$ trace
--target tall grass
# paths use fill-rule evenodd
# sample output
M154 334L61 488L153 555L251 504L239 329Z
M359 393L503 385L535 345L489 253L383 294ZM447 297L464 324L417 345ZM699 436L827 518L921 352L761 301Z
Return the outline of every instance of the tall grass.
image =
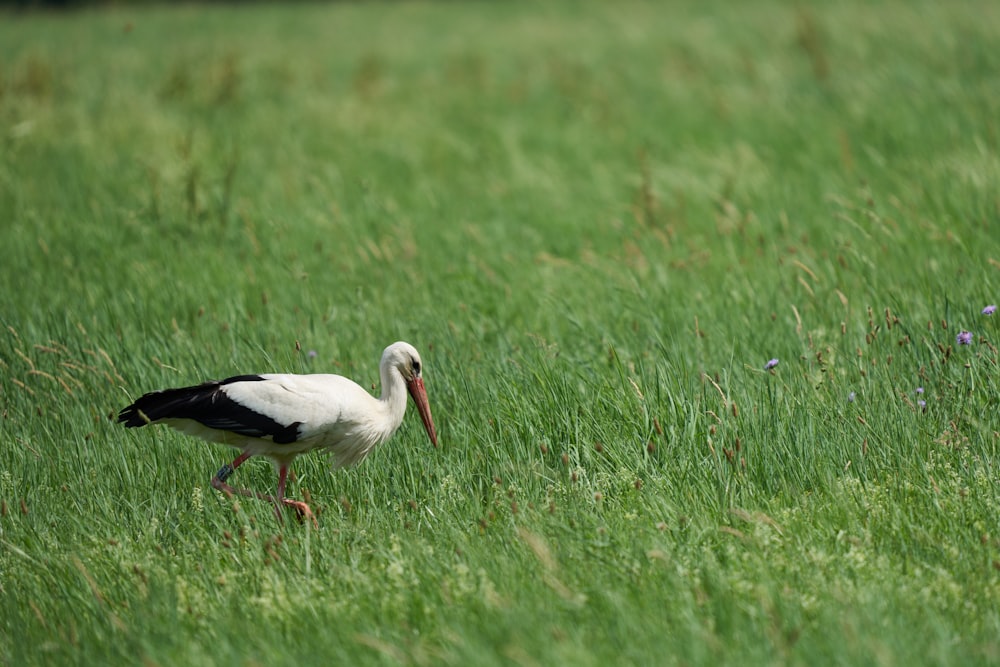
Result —
M981 310L1000 299L997 10L989 3L841 3L831 7L759 1L718 8L700 4L434 3L111 8L65 14L9 13L0 25L0 376L0 661L6 664L330 664L945 664L995 662L1000 654L999 319ZM276 523L269 505L219 496L207 480L234 453L163 429L123 430L112 416L143 391L245 372L338 372L374 388L381 348L401 338L420 349L442 448L431 450L412 414L394 440L356 469L331 474L321 456L299 459L290 493L311 498L320 526ZM252 460L239 470L241 484L267 491L276 481L270 466Z

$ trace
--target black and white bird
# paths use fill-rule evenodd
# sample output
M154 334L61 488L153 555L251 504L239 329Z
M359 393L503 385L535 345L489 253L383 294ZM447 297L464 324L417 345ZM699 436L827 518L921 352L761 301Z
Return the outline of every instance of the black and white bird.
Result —
M421 358L415 348L406 342L397 342L385 348L380 361L381 397L377 399L356 383L342 376L330 374L278 374L242 375L192 386L147 393L119 413L118 420L127 427L139 427L154 423L164 423L184 433L237 448L242 452L231 464L224 465L211 481L213 487L222 491L271 500L279 509L283 505L293 508L301 516L315 520L307 503L285 498L284 493L289 467L297 456L313 450L322 450L332 455L334 468L353 465L361 461L377 446L389 439L401 424L406 408L406 391L412 396L431 442L436 448L437 437L422 376ZM277 494L273 496L228 486L227 480L243 462L255 455L268 457L279 471Z

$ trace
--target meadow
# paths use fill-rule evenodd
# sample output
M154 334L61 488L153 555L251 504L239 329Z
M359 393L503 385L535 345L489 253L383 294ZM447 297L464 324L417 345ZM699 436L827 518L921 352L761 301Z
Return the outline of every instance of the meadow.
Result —
M146 6L0 13L0 664L177 665L944 665L1000 663L1000 316L986 308L1000 299L1000 6L993 2L554 2L443 2ZM441 446L432 449L412 408L396 437L356 468L333 472L319 454L298 459L289 495L310 498L319 524L277 521L268 503L219 495L208 480L235 453L158 427L126 431L113 418L145 391L245 373L335 371L377 391L379 354L396 339L419 349ZM271 492L277 477L268 463L252 459L237 474L239 484Z

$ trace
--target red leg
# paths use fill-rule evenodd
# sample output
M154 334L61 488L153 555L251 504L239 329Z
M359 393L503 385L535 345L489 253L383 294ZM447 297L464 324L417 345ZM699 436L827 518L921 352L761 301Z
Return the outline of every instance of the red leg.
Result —
M283 519L280 509L281 505L285 505L295 510L299 517L311 519L314 525L318 527L318 523L309 506L303 502L284 498L284 494L288 472L287 463L279 466L279 481L276 497L250 490L233 488L226 483L228 479L242 463L252 456L249 452L243 452L230 464L224 465L213 478L211 483L214 488L230 495L239 495L267 500L274 503L279 521Z
M264 495L245 489L236 489L228 485L226 482L229 478L241 464L251 457L250 452L243 452L230 464L224 465L216 474L211 481L213 487L230 495L235 494L251 497L266 498Z
M279 502L283 501L286 482L288 471L288 467L285 465L281 465L279 469L279 480L277 490L277 498Z
M288 465L281 465L279 468L279 479L277 491L277 496L275 500L279 519L281 519L280 506L282 504L292 508L296 512L300 519L310 518L315 526L318 527L318 523L309 506L305 502L289 499L284 497L285 488L288 472Z

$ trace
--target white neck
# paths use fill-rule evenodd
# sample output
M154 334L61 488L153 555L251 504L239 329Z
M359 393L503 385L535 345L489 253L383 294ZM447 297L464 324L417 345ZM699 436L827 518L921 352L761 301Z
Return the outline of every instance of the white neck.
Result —
M393 365L384 365L380 370L382 392L379 400L385 412L389 434L393 433L402 423L407 403L407 391L405 382L399 370Z

